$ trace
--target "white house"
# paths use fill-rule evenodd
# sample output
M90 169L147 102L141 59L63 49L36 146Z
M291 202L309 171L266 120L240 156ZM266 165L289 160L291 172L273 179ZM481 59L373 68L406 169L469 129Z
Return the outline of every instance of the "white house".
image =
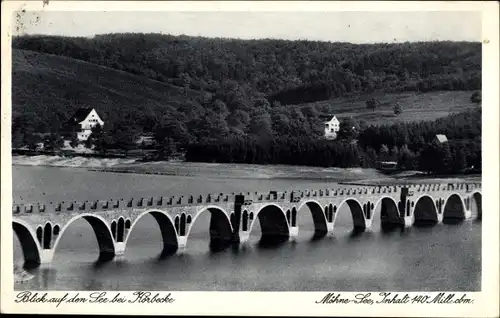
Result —
M339 131L340 127L340 123L336 116L333 116L333 118L325 123L324 130L326 139L335 139L337 136L337 132Z
M79 141L83 141L87 140L91 133L91 129L97 125L103 126L104 123L95 110L90 108L80 108L75 114L73 120L74 124L81 130L77 132L77 137Z
M441 134L437 134L434 139L435 141L436 142L440 144L448 142L448 140L446 136L446 135Z

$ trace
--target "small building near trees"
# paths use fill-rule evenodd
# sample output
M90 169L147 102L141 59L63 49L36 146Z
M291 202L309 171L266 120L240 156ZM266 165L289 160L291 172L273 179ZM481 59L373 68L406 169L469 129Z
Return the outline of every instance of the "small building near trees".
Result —
M448 142L448 140L446 136L447 135L441 134L437 134L434 139L434 142L438 142L436 143L440 144Z
M71 127L77 131L77 139L80 141L86 141L89 137L92 132L92 128L98 125L103 126L104 122L97 113L95 109L91 108L81 108L76 111L74 115L71 119Z
M325 122L324 125L324 134L325 138L330 139L336 139L338 131L340 130L340 123L336 116L333 116L330 120Z

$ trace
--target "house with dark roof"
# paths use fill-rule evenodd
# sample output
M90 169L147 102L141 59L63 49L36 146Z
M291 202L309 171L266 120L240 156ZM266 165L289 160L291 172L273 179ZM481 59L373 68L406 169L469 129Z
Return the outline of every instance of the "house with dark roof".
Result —
M87 140L91 133L92 128L98 125L103 126L104 122L93 108L81 108L76 111L74 115L71 119L71 126L75 127L77 131L77 137L79 141L83 141Z
M340 129L340 123L336 116L334 116L329 120L325 122L324 123L324 134L325 138L330 139L335 139L337 136L337 134Z

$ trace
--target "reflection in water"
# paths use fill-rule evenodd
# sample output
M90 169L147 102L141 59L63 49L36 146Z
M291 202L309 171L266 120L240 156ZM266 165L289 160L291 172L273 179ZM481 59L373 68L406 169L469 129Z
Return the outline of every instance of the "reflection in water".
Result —
M313 241L317 241L323 239L327 234L327 232L319 230L315 230L313 235L310 240Z
M452 225L459 224L465 221L463 220L465 219L453 218L444 218L442 222L444 223L442 224L450 224Z
M413 226L418 227L426 228L427 227L434 227L437 223L437 221L433 220L418 220L416 219L413 224Z
M266 236L263 236L259 241L257 245L259 248L266 249L270 249L277 248L281 246L286 242L288 242L289 238L287 236L275 235L272 236L270 235Z
M207 240L202 236L192 238L187 249L167 257L157 257L157 244L142 240L127 248L128 252L124 259L110 262L89 261L88 254L92 255L92 246L79 246L78 234L65 238L73 241L74 247L58 251L57 260L48 268L40 268L32 271L37 277L31 281L16 284L16 289L107 290L130 290L137 289L160 290L323 290L458 290L480 290L480 243L481 223L467 221L456 225L439 224L433 227L417 227L404 229L395 227L390 231L382 231L380 224L365 232L355 231L348 227L338 227L335 235L312 240L315 232L313 226L301 224L299 237L293 242L280 239L262 242L259 233L255 233L248 242L214 252L207 248ZM462 247L456 250L457 241ZM440 277L433 280L428 277Z
M391 223L382 222L381 225L381 233L384 234L389 234L397 232L403 232L405 229L404 225L401 224Z
M364 229L357 228L353 228L350 233L349 237L351 238L355 238L359 237L364 234L368 234L363 232L365 232Z

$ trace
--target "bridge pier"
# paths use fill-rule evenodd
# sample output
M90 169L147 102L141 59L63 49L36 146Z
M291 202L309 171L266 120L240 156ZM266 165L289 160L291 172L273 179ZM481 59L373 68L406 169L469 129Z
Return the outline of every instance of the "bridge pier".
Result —
M438 211L437 216L437 223L435 224L441 224L443 221L444 217L443 213L442 213Z
M369 218L365 219L365 230L367 230L371 229L373 219L367 219Z
M48 265L52 262L54 254L54 250L52 249L44 249L41 251L40 260L40 265L46 266Z
M413 216L409 215L411 216L404 216L402 219L403 224L405 228L408 228L413 226L414 220Z
M327 222L327 235L331 235L330 236L334 234L334 223L332 222Z
M178 239L178 251L180 252L184 252L186 249L187 241L187 237L185 236L179 236Z
M115 243L115 253L114 258L117 260L121 260L124 258L125 250L125 243L121 242L117 242L119 243ZM108 257L104 255L103 255L104 258Z
M239 242L237 243L241 244L245 243L249 240L250 232L248 231L241 231L239 234Z
M469 210L466 209L464 212L464 215L465 219L470 219L472 216L472 212L469 208Z
M296 227L290 227L289 230L289 238L291 241L295 241L298 236L299 229L298 226L294 226Z

